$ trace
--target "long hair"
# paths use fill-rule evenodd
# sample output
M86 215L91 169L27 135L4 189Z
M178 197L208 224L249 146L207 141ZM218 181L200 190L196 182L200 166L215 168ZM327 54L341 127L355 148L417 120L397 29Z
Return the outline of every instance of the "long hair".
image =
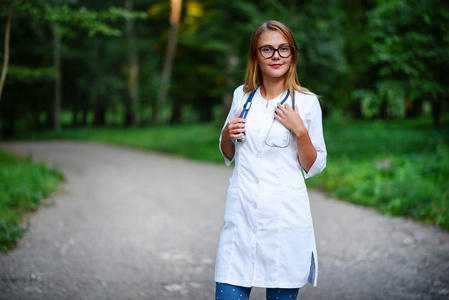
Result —
M258 50L258 41L261 34L268 30L278 31L285 37L287 41L294 49L292 55L291 64L289 69L285 75L285 85L284 89L289 91L293 95L294 91L298 91L302 93L312 94L309 90L301 86L299 82L296 70L298 59L298 48L294 36L288 27L277 21L272 20L263 23L256 29L252 37L249 52L249 58L245 81L244 90L245 93L250 93L256 90L260 81L262 81L262 74L257 60Z

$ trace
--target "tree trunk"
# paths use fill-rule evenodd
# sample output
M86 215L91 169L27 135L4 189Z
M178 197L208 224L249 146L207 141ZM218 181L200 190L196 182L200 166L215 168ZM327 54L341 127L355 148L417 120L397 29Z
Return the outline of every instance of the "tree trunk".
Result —
M177 36L180 16L181 12L182 0L171 0L171 8L170 27L170 31L168 44L167 49L167 54L165 58L163 69L161 77L161 82L157 100L154 106L151 123L156 124L160 122L159 112L163 102L166 101L167 96L170 83L170 79L172 71L172 65L174 60L177 44Z
M411 100L412 99L407 99L406 102L406 112L405 117L407 118L411 118L419 116L423 114L423 101L419 99Z
M53 39L54 53L54 64L55 74L54 95L54 99L53 122L53 129L57 131L61 130L61 123L60 119L61 111L61 69L60 52L60 48L61 38L58 26L54 24L53 28L54 40Z
M2 72L0 80L0 100L1 102L1 97L6 77L8 67L9 59L9 51L10 31L11 24L13 9L13 1L11 1L8 12L8 14L5 32L5 36L4 55L4 60Z
M433 126L436 128L440 127L441 123L440 121L442 112L442 102L441 98L439 98L432 102L432 110Z
M104 126L106 123L106 106L103 99L101 99L98 95L97 91L94 89L90 91L89 99L93 106L93 126L100 127L100 126Z
M182 110L184 106L183 103L184 102L182 99L178 99L174 101L172 105L172 112L170 122L170 124L177 124L181 123L182 114Z
M212 121L213 117L213 107L212 103L214 103L214 99L208 97L208 98L205 99L204 103L201 107L200 112L199 110L200 116L200 122L208 122ZM231 96L231 100L232 102L232 98Z
M1 136L4 138L9 138L13 137L15 133L16 113L16 109L13 104L12 106L3 111L2 122L2 126L1 131L2 129Z
M106 124L106 106L104 102L102 101L100 101L96 103L94 109L94 122L93 120L94 126L100 126L98 127L105 126Z
M388 117L388 102L383 99L379 109L379 117L382 119L387 119Z
M234 53L232 53L227 57L226 74L226 92L223 97L223 110L222 108L224 118L226 118L232 103L233 92L233 88L235 88L234 72L239 60L238 56Z
M129 62L128 73L128 93L130 101L131 121L131 125L138 125L140 122L140 114L139 110L140 103L138 91L138 73L139 75L138 60L137 53L135 44L135 27L134 20L128 17L126 20L127 35L128 43L128 58ZM126 0L125 4L126 8L129 12L133 12L133 0Z
M72 122L71 126L73 127L77 127L78 125L78 113L79 109L78 106L74 106L73 108L72 106Z
M86 127L88 122L88 118L89 108L87 103L84 103L82 109L82 114L81 125L82 127ZM87 102L86 100L85 102Z

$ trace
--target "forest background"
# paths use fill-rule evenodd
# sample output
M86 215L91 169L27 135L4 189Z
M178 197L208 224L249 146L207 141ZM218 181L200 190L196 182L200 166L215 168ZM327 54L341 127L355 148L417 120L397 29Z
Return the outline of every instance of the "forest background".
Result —
M2 137L11 137L22 131L73 126L121 126L213 121L222 118L229 108L233 90L243 82L252 31L263 21L275 19L286 23L294 32L300 52L298 71L301 84L321 96L324 115L338 113L357 118L402 118L432 113L434 125L439 125L443 109L448 105L449 85L448 68L449 20L448 4L442 0L342 1L295 1L265 0L261 1L187 0L110 0L94 1L72 0L2 0L0 32L5 33L11 4L12 20L10 24L9 65L0 102Z
M330 158L327 171L311 185L323 186L337 196L363 205L374 205L386 213L404 215L449 228L449 188L445 180L449 174L449 130L447 110L449 103L449 4L443 0L350 0L342 1L238 0L104 0L98 1L76 0L0 0L0 20L2 71L0 82L0 131L2 140L28 137L37 138L76 138L112 142L180 154L199 159L213 161L221 160L217 147L218 134L230 106L233 90L243 83L251 34L261 22L272 19L285 23L294 33L299 49L298 73L301 84L320 96L324 119L325 135Z

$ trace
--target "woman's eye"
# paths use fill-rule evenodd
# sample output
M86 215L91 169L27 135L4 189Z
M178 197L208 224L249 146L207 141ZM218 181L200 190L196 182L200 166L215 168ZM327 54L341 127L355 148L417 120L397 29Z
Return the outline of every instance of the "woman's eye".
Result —
M262 48L262 51L265 52L271 52L272 50L273 49L269 47L266 47Z

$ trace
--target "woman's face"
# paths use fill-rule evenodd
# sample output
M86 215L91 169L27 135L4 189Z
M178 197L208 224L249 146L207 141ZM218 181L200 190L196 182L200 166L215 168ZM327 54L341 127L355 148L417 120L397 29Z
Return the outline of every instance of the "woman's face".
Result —
M270 58L264 58L261 54L259 50L257 50L257 60L261 70L263 77L267 76L273 78L278 78L284 76L290 68L292 58L292 54L286 58L280 56L278 51L274 52L274 55ZM289 44L285 37L278 31L271 30L267 30L262 33L259 38L257 47L268 46L281 51L282 46L289 46Z

